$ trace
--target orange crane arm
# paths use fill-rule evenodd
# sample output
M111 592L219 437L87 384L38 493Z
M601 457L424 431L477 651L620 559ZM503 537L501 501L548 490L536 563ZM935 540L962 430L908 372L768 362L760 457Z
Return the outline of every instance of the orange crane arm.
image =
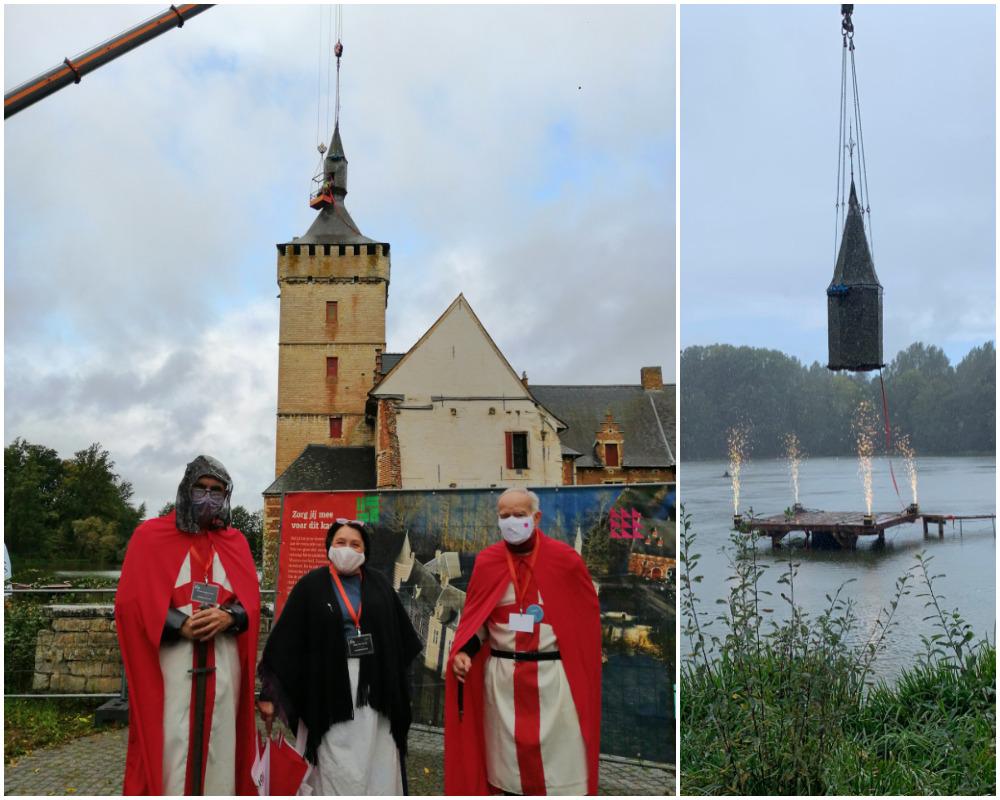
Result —
M148 20L81 54L72 60L65 58L62 64L16 87L5 94L4 118L7 118L71 83L79 83L84 75L113 60L121 55L175 27L182 27L186 20L212 7L204 4L189 4L177 6L171 5L167 10Z

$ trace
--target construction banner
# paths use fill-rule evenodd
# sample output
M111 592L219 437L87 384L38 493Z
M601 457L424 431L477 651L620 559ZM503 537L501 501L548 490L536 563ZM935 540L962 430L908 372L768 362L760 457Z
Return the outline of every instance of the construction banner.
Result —
M658 484L574 486L536 488L543 516L540 525L547 535L573 546L583 558L597 587L603 626L602 751L668 763L673 760L675 604L675 484ZM366 564L389 577L425 646L413 673L414 720L440 726L443 707L443 673L477 552L500 539L495 508L501 489L458 489L434 491L399 490L290 493L283 495L275 614L279 614L290 589L307 571L327 563L323 540L336 518L365 521L373 533Z

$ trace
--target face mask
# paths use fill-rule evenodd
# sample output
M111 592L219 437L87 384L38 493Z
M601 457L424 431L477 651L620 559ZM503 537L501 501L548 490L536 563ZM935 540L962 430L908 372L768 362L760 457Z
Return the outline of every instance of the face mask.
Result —
M357 571L365 561L365 554L354 550L346 546L337 547L331 546L328 550L328 557L339 574L349 575Z
M225 495L213 498L211 495L207 495L199 500L192 499L192 505L195 516L201 526L206 526L210 524L221 509L225 502Z
M520 517L513 517L498 518L499 527L502 537L509 543L515 545L520 544L528 540L534 531L534 516Z

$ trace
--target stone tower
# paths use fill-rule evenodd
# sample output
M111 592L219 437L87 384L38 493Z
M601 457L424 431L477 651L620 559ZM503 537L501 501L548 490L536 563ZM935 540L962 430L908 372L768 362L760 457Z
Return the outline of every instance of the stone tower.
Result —
M363 236L343 204L347 191L347 165L338 125L324 160L322 182L326 203L305 235L278 246L277 277L280 295L279 360L275 475L280 475L309 444L336 445L374 445L374 429L364 421L367 395L374 383L385 346L385 320L390 272L389 245Z

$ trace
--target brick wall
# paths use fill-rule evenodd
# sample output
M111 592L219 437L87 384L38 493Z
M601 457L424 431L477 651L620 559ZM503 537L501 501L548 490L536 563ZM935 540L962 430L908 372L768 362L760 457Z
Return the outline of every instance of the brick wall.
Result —
M278 548L278 539L280 531L280 520L281 500L280 495L264 496L263 549L262 588L274 589L277 572Z
M332 440L329 436L329 417L334 414L301 414L279 415L277 422L276 459L276 476L280 475L302 452L308 444L374 446L374 430L365 420L363 413L349 414L337 412L343 419L343 438Z
M607 481L613 481L625 483L674 482L676 478L676 472L673 467L655 468L626 468L611 470L600 467L578 467L576 471L576 485L590 485L601 484Z
M385 316L390 268L388 245L287 245L279 248L277 275L280 290L279 363L276 435L275 476L280 475L309 443L329 445L374 445L374 430L363 420L367 396L376 379L376 364L385 348ZM329 419L332 415L343 417L343 437L330 439ZM337 377L327 377L327 357L338 358ZM328 320L327 302L337 302L336 321Z
M279 326L279 342L321 342L335 339L342 342L382 342L385 338L386 283L382 282L342 283L284 283L281 287L281 310ZM327 302L337 302L337 318L335 322L327 322Z
M401 488L402 484L399 442L396 425L397 403L394 399L383 398L378 400L377 423L376 468L376 482L377 488Z

